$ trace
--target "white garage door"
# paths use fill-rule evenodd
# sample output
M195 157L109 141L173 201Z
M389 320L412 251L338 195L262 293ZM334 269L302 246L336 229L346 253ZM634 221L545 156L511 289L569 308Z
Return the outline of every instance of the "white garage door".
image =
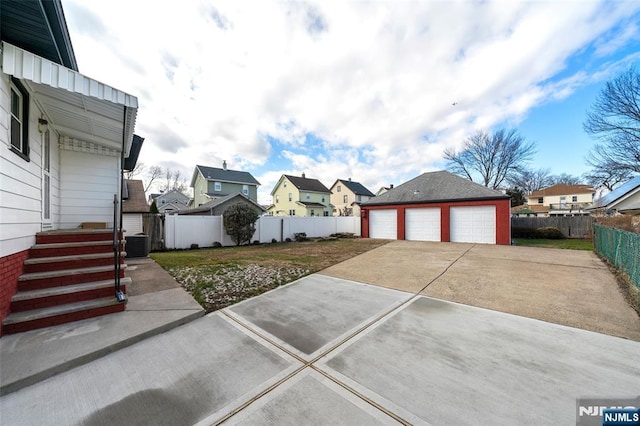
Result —
M369 238L390 239L397 239L397 209L383 209L381 210L369 210Z
M489 243L495 244L496 240L496 206L474 206L472 207L451 207L450 212L450 242L456 242Z
M441 216L440 208L412 208L405 210L405 236L406 240L425 241L441 241Z

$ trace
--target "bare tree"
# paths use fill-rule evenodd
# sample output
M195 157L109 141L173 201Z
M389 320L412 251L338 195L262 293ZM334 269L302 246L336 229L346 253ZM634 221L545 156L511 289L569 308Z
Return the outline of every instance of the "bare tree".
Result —
M127 179L132 179L137 176L143 173L145 168L145 167L144 163L142 163L138 162L132 170L126 171L124 173L124 178Z
M162 173L164 174L165 182L160 188L161 192L165 192L173 190L183 193L187 192L187 187L186 183L179 170L173 170L167 167Z
M605 188L611 191L619 184L627 181L632 177L632 173L625 169L617 169L612 166L608 167L596 167L583 175L584 180L595 188Z
M150 189L153 183L162 176L163 172L162 168L156 165L150 167L146 174L146 181L144 189L146 193L149 189Z
M583 178L571 175L564 173L559 175L551 176L552 185L558 184L571 185L579 185L583 184Z
M449 162L448 169L452 172L474 181L473 177L479 175L480 181L484 186L496 189L500 187L505 180L522 169L535 151L535 144L526 141L515 129L506 130L500 129L491 134L484 131L480 131L466 139L460 151L449 149L444 150L444 158Z
M552 177L549 169L543 169L541 168L536 170L523 168L512 174L509 178L509 182L512 186L517 187L523 190L526 195L546 187L552 185Z
M590 175L595 186L613 187L616 180L622 177L640 173L640 74L632 67L605 84L605 88L598 95L583 125L585 131L600 140L587 157L587 163L595 169ZM599 178L609 178L606 182Z

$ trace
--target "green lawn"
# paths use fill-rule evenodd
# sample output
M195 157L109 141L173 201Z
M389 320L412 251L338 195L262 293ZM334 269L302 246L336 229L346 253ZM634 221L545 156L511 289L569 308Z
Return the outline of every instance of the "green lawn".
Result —
M514 238L515 245L520 246L540 247L549 248L569 249L574 250L586 250L593 251L593 243L591 240L575 239L562 239L558 240L546 239L536 239Z

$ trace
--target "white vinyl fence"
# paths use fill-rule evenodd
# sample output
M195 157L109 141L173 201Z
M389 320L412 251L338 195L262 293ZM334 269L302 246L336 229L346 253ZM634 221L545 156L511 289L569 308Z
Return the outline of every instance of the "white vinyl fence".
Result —
M280 242L289 238L293 240L296 233L306 233L307 237L324 237L337 233L352 233L357 236L361 236L360 217L283 217L261 216L256 223L256 231L251 241L257 240L263 243L269 243L274 239ZM165 230L165 249L182 249L189 248L196 243L200 248L213 246L217 241L224 246L231 246L236 245L227 234L224 229L222 216L171 215L167 215L164 222Z

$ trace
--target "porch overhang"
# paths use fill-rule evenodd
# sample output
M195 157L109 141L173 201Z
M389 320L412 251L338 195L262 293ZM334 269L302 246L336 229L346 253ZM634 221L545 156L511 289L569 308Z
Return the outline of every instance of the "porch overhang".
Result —
M10 44L2 41L2 72L21 80L27 87L36 103L44 113L49 126L57 131L61 138L95 146L96 153L120 151L124 150L124 158L128 157L131 149L138 106L138 101L136 97L85 76L79 73Z

